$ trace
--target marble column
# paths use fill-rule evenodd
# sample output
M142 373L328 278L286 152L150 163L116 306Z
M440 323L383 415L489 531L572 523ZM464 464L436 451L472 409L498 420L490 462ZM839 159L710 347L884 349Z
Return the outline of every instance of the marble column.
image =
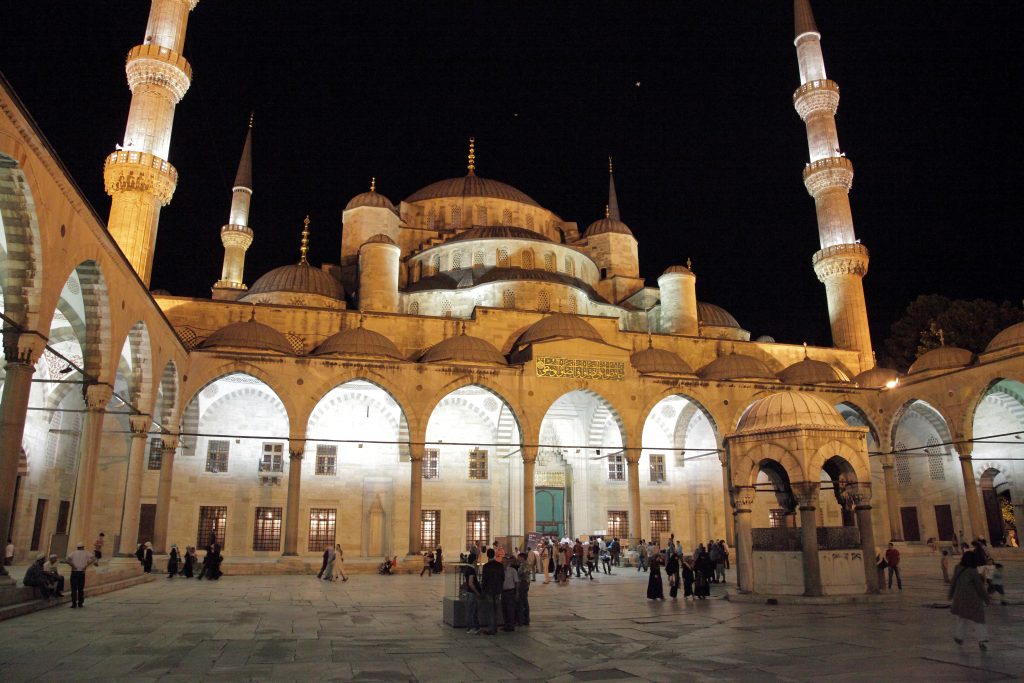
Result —
M822 589L820 563L818 552L816 506L817 508L820 484L816 482L801 482L790 485L799 505L801 538L805 595L810 596L819 596L823 594Z
M734 507L736 535L735 540L735 549L736 555L735 564L737 572L739 591L746 593L752 592L754 588L751 510L755 499L756 489L751 487L734 487Z
M161 467L159 475L157 501L155 514L153 546L154 552L161 553L166 551L172 487L173 483L173 467L176 451L180 441L179 435L174 433L162 435L163 450Z
M855 505L856 522L859 529L862 555L864 564L867 593L877 594L879 590L877 571L875 561L875 540L871 512L872 508L870 504L871 496L871 488L869 483L856 483L848 486L847 491Z
M523 515L524 525L523 534L525 548L526 536L530 533L536 531L535 472L535 468L538 450L537 446L523 446L521 452L523 463Z
M882 453L881 458L886 496L887 511L890 529L890 541L903 541L902 525L899 508L899 502L895 476L895 456L891 453Z
M289 440L289 467L284 538L284 556L297 556L299 525L302 463L305 447L305 440L293 438Z
M6 374L0 404L0 531L5 534L11 531L16 482L26 419L34 366L43 349L44 339L33 333L18 333L13 330L3 330L3 351L6 363L5 370ZM6 570L0 566L0 576L7 576Z
M81 542L88 545L100 530L92 529L92 517L96 478L106 407L114 394L112 388L109 384L93 383L85 385L83 392L87 409L83 425L80 445L78 474L72 511L69 543L74 544Z
M409 506L409 534L408 555L418 555L421 549L420 529L422 516L422 486L423 478L422 469L425 450L425 444L410 443L410 483Z
M120 555L127 556L132 555L138 542L138 531L143 473L146 469L144 460L146 452L148 432L152 422L151 415L140 414L128 416L132 434L122 519L120 534Z
M980 492L975 476L972 457L973 444L968 443L958 443L957 447L967 503L969 521L972 535L971 540L988 537L987 529L987 522L981 501ZM989 539L990 545L993 539Z
M627 463L627 473L629 520L630 545L635 545L642 537L640 494L640 482L639 467L640 451L625 450L623 454Z
M719 457L722 468L722 472L724 499L725 517L724 516L725 532L724 537L729 545L735 545L735 527L730 498L730 479L729 475L727 454L724 449L719 451Z

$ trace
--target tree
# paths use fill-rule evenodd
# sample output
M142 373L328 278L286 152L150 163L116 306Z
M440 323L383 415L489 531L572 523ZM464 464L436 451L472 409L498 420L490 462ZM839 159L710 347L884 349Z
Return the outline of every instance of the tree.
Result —
M966 300L952 299L934 294L920 296L908 306L904 315L891 325L890 334L884 343L883 364L904 371L921 355L927 351L942 345L962 347L976 353L982 352L996 334L1007 327L1024 319L1024 310L1006 301L999 303L983 299Z

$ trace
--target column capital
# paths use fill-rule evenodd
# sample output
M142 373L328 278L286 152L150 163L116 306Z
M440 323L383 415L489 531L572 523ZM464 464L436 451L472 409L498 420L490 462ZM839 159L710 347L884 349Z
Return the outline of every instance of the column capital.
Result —
M169 451L173 453L176 450L180 443L180 436L176 433L169 433L161 435L162 444L164 451Z
M640 449L634 449L624 448L621 453L630 466L634 466L639 464L641 453Z
M725 449L719 449L717 455L721 465L724 469L728 464L728 457L727 453Z
M879 455L882 467L886 469L892 469L895 465L895 457L893 453L889 452L884 452Z
M870 503L872 495L871 484L867 482L855 482L846 485L844 492L858 509L865 508L870 509Z
M289 438L288 446L290 459L302 459L304 454L306 441L304 438L293 438Z
M415 443L409 442L409 456L411 461L422 461L425 456L426 445L422 443Z
M47 339L35 331L19 331L13 328L5 328L2 334L3 353L7 363L21 363L33 365L37 362L44 350Z
M152 421L151 416L146 414L138 414L136 415L130 415L129 418L130 427L132 434L132 438L139 438L147 436Z
M734 507L736 512L750 513L750 508L754 502L756 494L756 488L752 486L739 486L733 488Z
M799 482L790 484L793 495L796 499L801 510L810 509L816 509L820 487L820 482Z
M99 411L104 410L110 401L113 395L113 388L108 384L96 382L84 385L83 390L84 398L88 409L92 411Z
M529 446L523 445L520 451L522 459L524 463L535 463L538 456L538 447L535 445Z
M963 462L972 462L973 443L969 442L961 442L956 444L955 445L959 459Z

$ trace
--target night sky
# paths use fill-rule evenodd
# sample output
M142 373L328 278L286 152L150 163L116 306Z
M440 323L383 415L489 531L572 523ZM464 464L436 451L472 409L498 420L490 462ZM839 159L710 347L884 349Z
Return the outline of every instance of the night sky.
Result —
M790 1L690 3L370 2L202 0L191 16L185 51L195 71L194 83L177 110L170 160L181 172L177 193L162 213L152 287L205 298L221 269L220 226L227 221L230 191L250 109L255 109L253 226L256 238L245 263L247 283L273 267L297 260L302 217L312 216L311 261L338 262L342 208L352 196L367 189L371 175L395 203L433 181L465 174L466 138L477 136L477 174L510 183L582 229L604 214L607 156L614 156L622 216L640 242L641 271L650 286L667 266L693 258L699 298L729 309L753 335L770 334L783 342L830 343L824 291L810 267L818 242L814 209L799 176L807 157L804 128L790 101L798 82ZM851 197L857 235L872 253L865 286L876 349L909 301L923 293L1020 301L1022 138L1019 124L1024 2L828 1L814 5L829 76L840 84L839 137L857 172ZM123 71L124 54L143 39L149 1L81 2L40 0L4 4L0 67L103 220L110 210L102 185L102 160L122 138L130 100Z

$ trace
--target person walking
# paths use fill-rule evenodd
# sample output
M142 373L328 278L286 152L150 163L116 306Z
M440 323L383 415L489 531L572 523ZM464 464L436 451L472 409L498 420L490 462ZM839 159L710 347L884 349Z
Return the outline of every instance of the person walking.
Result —
M990 565L991 571L988 583L987 591L990 596L998 592L1000 595L1000 601L1003 606L1007 605L1005 597L1005 592L1003 582L1003 564L996 562Z
M677 600L677 596L680 582L680 563L681 559L674 551L674 544L673 547L673 552L668 558L666 566L666 573L670 587L670 597Z
M902 590L902 580L899 566L900 562L900 555L899 550L895 548L894 544L890 542L885 553L885 559L888 570L888 587L891 591L894 574L897 581L898 590Z
M684 592L684 601L689 597L694 596L694 578L695 578L691 558L684 558L681 564L681 570Z
M650 600L660 600L664 601L664 597L661 573L660 568L661 563L659 555L653 555L649 560L648 566L649 570L649 575L647 591L647 598Z
M421 569L420 578L426 573L429 575L432 575L433 565L434 560L433 557L433 553L429 551L423 555L423 565Z
M982 579L977 570L979 559L975 552L964 553L959 565L955 568L951 586L948 593L951 603L950 611L955 616L954 633L954 641L959 645L963 644L968 626L973 626L978 642L979 648L983 651L987 650L988 637L985 616L985 607L990 598L984 587Z
M97 568L103 555L103 549L105 541L105 534L102 531L94 542L94 551L93 551Z
M601 551L600 558L603 572L608 575L611 575L611 568L612 558L610 550L607 546Z
M495 552L493 548L489 548L486 554L488 559L482 570L482 614L485 618L484 633L488 635L494 635L497 631L497 618L505 574L503 566L495 560Z
M70 580L72 595L72 608L82 608L84 604L85 571L89 566L97 561L95 555L91 554L86 551L84 542L79 542L75 550L66 558L65 563L71 565L71 580Z
M172 578L177 575L180 558L179 552L176 545L172 544L169 555L167 571L167 578Z
M337 581L340 576L343 582L347 582L347 577L343 570L344 563L343 550L339 543L335 545L334 559L331 577L331 581Z
M465 603L467 622L467 633L476 634L480 632L480 626L478 612L481 599L481 589L476 573L475 567L477 556L471 552L468 559L467 565L462 568L463 579L462 588L462 598Z
M610 547L610 550L612 558L612 562L614 566L621 566L620 561L620 545L618 537L613 537Z
M185 552L183 569L182 574L185 578L194 578L194 571L196 560L196 555L195 548L191 546L187 546Z
M333 547L329 549L328 556L328 562L322 577L322 580L327 581L333 581L334 565L337 558L337 550Z
M322 556L322 564L320 569L317 574L317 579L322 579L323 576L328 564L330 553L330 548L325 546Z

